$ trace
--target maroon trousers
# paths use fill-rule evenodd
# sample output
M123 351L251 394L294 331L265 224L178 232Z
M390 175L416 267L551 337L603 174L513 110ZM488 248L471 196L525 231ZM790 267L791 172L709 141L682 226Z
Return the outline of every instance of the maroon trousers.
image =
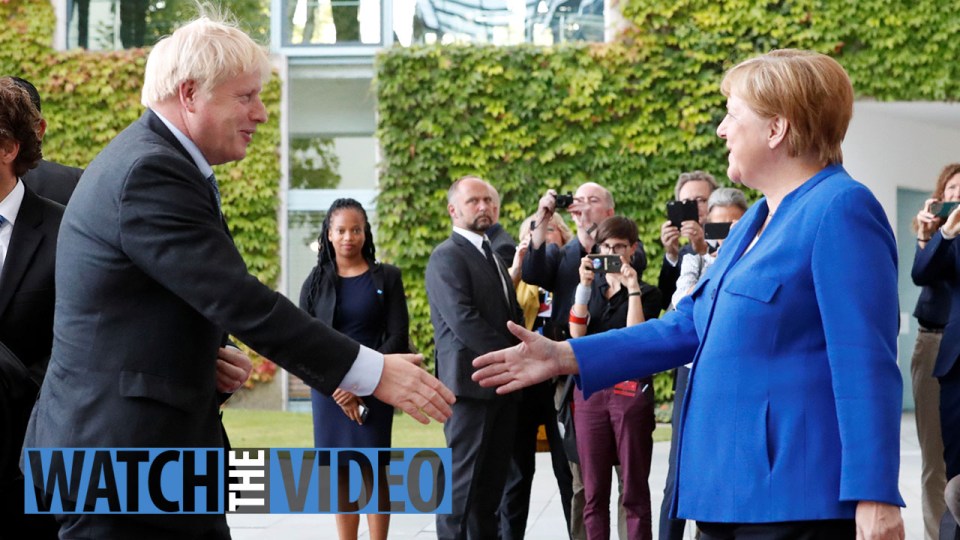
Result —
M610 536L610 498L613 466L620 463L623 481L622 504L625 510L628 536L629 540L651 540L652 534L650 492L648 483L653 445L652 435L655 425L652 391L643 391L644 386L650 382L648 378L633 385L634 390L610 388L597 392L586 401L578 387L574 395L574 419L580 464L585 493L584 521L588 540L608 540Z

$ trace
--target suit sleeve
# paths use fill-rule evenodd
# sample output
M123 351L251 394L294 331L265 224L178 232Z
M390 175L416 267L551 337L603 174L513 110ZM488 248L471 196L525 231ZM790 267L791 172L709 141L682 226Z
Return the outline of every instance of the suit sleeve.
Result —
M523 262L521 272L522 281L542 288L549 291L555 291L556 278L557 270L561 256L561 252L556 246L545 241L538 249L533 249L532 240Z
M386 324L384 341L378 350L384 354L409 352L409 316L400 269L385 265L385 301L386 313L385 324Z
M661 269L658 280L658 287L663 295L661 303L663 309L667 309L677 288L677 280L679 279L681 272L680 266L685 254L681 252L678 256L678 261L677 265L671 265L664 255L662 262Z
M426 277L427 289L431 310L436 310L457 339L478 356L487 352L508 347L514 345L501 329L495 328L483 318L476 306L472 291L472 273L463 258L454 253L436 250L431 256L427 266Z
M121 248L138 268L213 322L302 379L310 386L329 394L333 391L350 368L359 352L359 344L309 316L281 295L261 283L247 271L246 265L223 226L215 208L211 205L205 182L194 168L186 168L182 160L171 160L158 155L149 155L135 162L127 176L120 200L119 224Z
M926 286L935 284L942 281L955 279L957 266L957 250L955 240L945 240L939 230L932 235L930 240L923 249L917 246L911 273L912 279L917 286Z
M843 191L832 200L816 233L811 259L813 283L822 322L841 442L841 458L840 501L869 500L904 506L898 490L902 382L897 362L898 304L896 254L895 242L882 208L865 187Z

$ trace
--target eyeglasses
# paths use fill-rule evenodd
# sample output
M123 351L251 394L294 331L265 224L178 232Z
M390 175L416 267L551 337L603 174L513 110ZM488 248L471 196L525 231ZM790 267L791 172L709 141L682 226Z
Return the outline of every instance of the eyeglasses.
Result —
M628 244L621 243L613 244L602 243L600 246L601 251L605 251L611 253L620 254L630 247Z

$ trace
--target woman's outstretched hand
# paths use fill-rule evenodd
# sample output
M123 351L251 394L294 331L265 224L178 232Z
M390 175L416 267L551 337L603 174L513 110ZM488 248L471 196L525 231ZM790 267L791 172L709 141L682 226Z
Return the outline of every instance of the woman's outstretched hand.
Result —
M478 370L472 375L472 379L484 387L497 387L497 394L506 394L546 380L558 375L578 373L578 366L572 349L567 342L556 342L512 322L507 322L509 331L522 341L513 347L488 353L475 359L472 364Z

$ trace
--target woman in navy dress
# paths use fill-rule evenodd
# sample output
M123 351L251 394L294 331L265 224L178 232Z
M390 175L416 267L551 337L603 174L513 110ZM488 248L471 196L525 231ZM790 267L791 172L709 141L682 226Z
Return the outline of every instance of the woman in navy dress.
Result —
M366 214L361 204L353 199L337 199L331 206L323 223L318 241L319 247L318 262L304 283L300 298L300 307L315 317L364 345L385 354L409 352L409 320L399 268L376 261L374 241ZM391 447L393 408L371 396L358 396L338 388L331 397L311 390L315 446L321 448L374 448ZM339 539L357 539L360 515L339 513L336 517ZM389 514L369 514L368 521L371 539L386 539L389 523ZM382 504L388 504L386 489L381 489L378 495ZM369 491L372 479L364 478Z

